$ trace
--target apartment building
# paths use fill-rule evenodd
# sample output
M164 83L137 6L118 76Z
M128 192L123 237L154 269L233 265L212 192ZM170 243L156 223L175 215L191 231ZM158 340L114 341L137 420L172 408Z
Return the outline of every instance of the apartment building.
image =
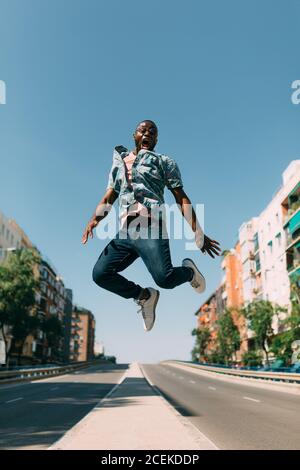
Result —
M46 320L54 316L64 325L65 317L65 304L67 295L63 280L58 274L56 269L48 257L44 256L40 252L41 258L39 269L40 288L36 297L38 308L38 314L41 320ZM51 347L47 339L47 335L43 331L39 331L32 346L35 357L43 361L47 361L51 360L57 362L64 362L64 355L65 348L63 335L59 340L55 347Z
M39 287L36 292L36 297L37 314L42 321L55 315L64 325L65 316L64 313L66 298L66 290L62 279L58 274L52 263L47 257L42 255L16 221L12 219L8 219L0 212L0 262L3 261L9 252L19 248L30 249L35 249L41 260L40 264L35 266L34 271L35 275L39 281ZM27 337L22 350L22 363L46 362L52 360L63 363L64 359L65 342L63 338L59 340L58 344L55 350L49 346L46 333L40 329L34 334ZM4 344L0 336L0 363L5 363ZM9 328L6 328L8 343L8 348L10 348L12 339L9 332ZM11 361L14 362L14 357Z
M295 280L300 288L300 181L300 177L292 178L291 184L290 185L291 189L283 200L281 206L282 206L283 220L283 227L285 235L285 251L286 265L289 278L289 281ZM300 171L298 166L298 176Z
M70 352L71 330L72 324L73 302L73 294L72 290L67 288L66 291L66 296L64 310L64 362L66 363L70 362Z
M221 262L222 274L221 284L216 292L221 290L223 308L233 308L233 318L239 329L242 341L240 355L248 349L254 335L244 320L235 315L234 308L246 305L256 300L268 300L283 307L290 308L290 283L292 279L297 281L300 288L300 159L291 162L282 175L282 185L265 209L258 216L254 217L241 225L238 232L238 241L234 249L228 251ZM215 306L215 293L198 309L198 327L204 324L208 325L213 332L215 328L214 323L218 316L213 313L204 315L206 311L219 313ZM276 335L279 331L279 320L276 316L273 320L273 328Z
M290 308L290 273L297 274L297 264L300 257L299 236L300 221L299 217L300 171L300 159L291 162L282 175L282 185L270 202L260 215L243 224L239 231L239 242L243 248L241 252L241 259L243 266L243 280L244 300L246 304L255 300L268 300L283 307ZM276 335L279 331L279 318L274 317L272 325Z
M22 236L17 229L11 219L6 218L2 212L0 212L0 262L4 260L7 254L7 252L16 248L20 248L22 246Z
M222 294L222 287L220 286L216 291L211 294L195 313L197 317L197 329L208 328L211 336L210 338L210 342L205 353L209 354L215 347L217 340L217 321L219 317L224 311L225 307L225 303Z
M33 244L25 233L13 219L7 218L0 210L0 263L4 261L9 253L16 249L23 248L32 248ZM2 336L2 332L0 332L0 365L6 363L5 344L4 340ZM8 326L4 326L5 334L7 341L7 346L10 350L12 339ZM30 349L30 345L32 341L32 338L28 338L25 343L23 350L26 351Z
M294 266L294 258L293 254L295 249L295 259L297 256L297 233L299 237L299 210L294 210L294 200L299 198L300 172L300 160L296 160L290 164L283 174L283 185L275 195L272 200L266 208L260 215L257 229L260 259L262 291L264 299L288 307L290 302L290 285L289 272L292 271L290 264L292 258Z
M92 360L94 357L95 331L95 320L93 314L88 310L78 306L75 306L72 315L71 328L70 351L70 362L79 362Z

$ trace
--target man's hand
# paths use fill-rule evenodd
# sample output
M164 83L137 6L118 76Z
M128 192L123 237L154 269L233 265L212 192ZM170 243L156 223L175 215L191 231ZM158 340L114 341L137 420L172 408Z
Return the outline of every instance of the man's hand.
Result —
M112 188L108 188L97 206L94 214L91 219L87 225L82 237L82 243L85 244L87 243L89 237L93 239L93 230L99 223L108 213L110 211L113 204L118 197L118 193Z
M87 243L89 237L92 238L93 238L93 232L94 228L98 225L99 221L98 222L94 216L89 222L87 225L82 237L82 243L85 244Z
M216 257L212 254L214 253L218 256L220 255L221 250L219 242L216 241L209 238L208 236L204 235L204 242L202 247L201 250L204 253L202 254L206 254L206 252L213 258L215 258Z

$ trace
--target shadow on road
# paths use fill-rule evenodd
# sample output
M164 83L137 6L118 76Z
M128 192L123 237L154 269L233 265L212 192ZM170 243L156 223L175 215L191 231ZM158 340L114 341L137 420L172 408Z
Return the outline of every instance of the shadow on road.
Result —
M46 449L60 438L96 406L117 383L109 380L107 373L114 374L118 372L122 377L122 372L128 368L128 363L110 366L102 365L96 370L83 370L49 381L39 381L19 387L0 391L0 404L1 408L0 423L0 449ZM99 404L99 408L128 406L137 403L135 397L158 395L148 384L144 378L134 378L127 377L113 394L113 400L109 399ZM16 397L24 397L20 402L4 403Z

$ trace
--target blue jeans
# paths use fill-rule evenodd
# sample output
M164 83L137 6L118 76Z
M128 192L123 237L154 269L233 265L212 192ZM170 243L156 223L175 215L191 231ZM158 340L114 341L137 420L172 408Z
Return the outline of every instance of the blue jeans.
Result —
M128 280L118 273L124 270L138 258L141 257L151 275L158 286L167 289L171 289L186 282L191 281L193 274L191 268L185 267L173 267L170 254L169 239L162 236L162 230L160 226L159 237L155 239L138 237L133 237L130 232L130 228L126 232L127 238L123 239L124 231L120 230L104 249L100 255L93 269L93 279L96 284L101 287L125 298L132 298L137 299L141 293L142 287L132 281Z

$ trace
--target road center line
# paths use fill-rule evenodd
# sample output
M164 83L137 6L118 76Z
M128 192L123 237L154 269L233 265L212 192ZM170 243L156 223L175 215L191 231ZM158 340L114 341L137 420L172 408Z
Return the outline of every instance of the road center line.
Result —
M244 396L243 399L252 401L256 402L260 402L260 400L254 399L253 398Z
M18 398L5 402L7 403L11 403L16 401L23 400L23 398L21 397L19 398Z
M216 388L211 386L207 387L211 390L216 390Z

